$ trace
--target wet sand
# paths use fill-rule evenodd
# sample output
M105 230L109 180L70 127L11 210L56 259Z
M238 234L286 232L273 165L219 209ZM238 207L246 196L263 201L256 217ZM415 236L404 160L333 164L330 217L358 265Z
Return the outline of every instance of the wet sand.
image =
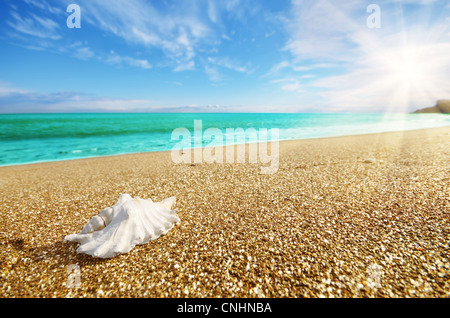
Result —
M260 174L262 164L174 164L170 152L139 154L35 164L0 168L0 219L0 297L446 297L450 296L450 127L414 131L280 142L279 169L275 174ZM171 196L177 197L176 206L181 222L164 236L145 245L135 247L131 252L111 259L98 259L76 252L77 244L63 241L66 235L79 232L86 222L101 209L116 203L121 192L158 201ZM69 271L74 268L80 269L77 281Z

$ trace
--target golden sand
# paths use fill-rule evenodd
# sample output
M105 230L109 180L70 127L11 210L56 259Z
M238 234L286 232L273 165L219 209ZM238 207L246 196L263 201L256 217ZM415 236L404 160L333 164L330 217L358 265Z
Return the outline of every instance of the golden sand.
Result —
M276 174L262 175L258 164L173 164L169 152L129 155L38 164L0 168L0 218L0 297L391 297L450 297L450 127L435 129L323 139L281 142L280 147L280 167ZM79 232L85 223L102 208L113 205L122 193L158 201L173 195L177 197L177 207L181 222L166 235L145 245L135 247L131 252L111 259L97 259L76 252L77 244L64 242L65 235ZM80 270L77 282L69 271L75 264Z

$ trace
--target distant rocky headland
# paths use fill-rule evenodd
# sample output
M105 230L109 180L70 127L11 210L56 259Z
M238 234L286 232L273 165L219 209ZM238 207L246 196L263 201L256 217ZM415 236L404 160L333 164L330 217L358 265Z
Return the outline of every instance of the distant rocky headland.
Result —
M417 110L413 113L437 113L450 114L450 100L438 100L436 105L435 106Z

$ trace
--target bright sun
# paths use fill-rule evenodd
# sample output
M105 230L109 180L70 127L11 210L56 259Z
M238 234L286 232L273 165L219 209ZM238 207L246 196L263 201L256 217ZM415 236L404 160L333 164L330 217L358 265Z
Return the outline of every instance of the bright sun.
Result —
M414 64L413 60L418 58L415 55L414 58L409 50L400 49L388 50L382 55L381 64L384 64L384 76L389 77L392 83L398 85L402 85L409 82L412 75L415 77L417 77L416 73L419 72L414 68Z
M392 74L393 78L397 81L399 85L417 86L421 87L424 83L425 78L427 77L426 62L422 60L420 52L417 48L404 48L393 58L392 63Z
M434 51L431 47L423 46L410 46L406 45L402 47L392 48L385 48L382 57L379 61L382 65L383 74L378 79L378 83L380 87L384 87L385 92L390 92L390 96L393 106L405 109L413 102L424 103L433 96L439 96L436 91L444 84L440 80L442 77L442 71L441 64Z
M416 109L434 105L438 99L444 99L450 97L450 42L440 41L440 37L434 39L421 32L417 32L409 37L400 32L389 37L376 36L364 37L365 33L361 33L359 51L353 67L348 74L329 77L320 82L321 87L334 88L323 94L335 104L348 109L353 108L358 109L365 108L377 109L389 112L407 113Z

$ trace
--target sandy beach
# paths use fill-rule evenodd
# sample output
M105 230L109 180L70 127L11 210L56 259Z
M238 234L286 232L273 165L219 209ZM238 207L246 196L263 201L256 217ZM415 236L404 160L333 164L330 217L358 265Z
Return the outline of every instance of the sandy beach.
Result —
M260 174L261 164L176 164L172 162L170 152L150 153L35 164L0 168L0 252L0 297L346 297L450 297L450 127L413 131L281 142L277 174ZM66 235L79 232L87 221L101 209L114 204L122 193L156 201L172 196L177 198L176 206L181 222L164 236L145 245L135 247L131 252L111 259L98 259L76 252L77 244L63 241ZM78 285L71 284L69 270L75 266L80 269Z

